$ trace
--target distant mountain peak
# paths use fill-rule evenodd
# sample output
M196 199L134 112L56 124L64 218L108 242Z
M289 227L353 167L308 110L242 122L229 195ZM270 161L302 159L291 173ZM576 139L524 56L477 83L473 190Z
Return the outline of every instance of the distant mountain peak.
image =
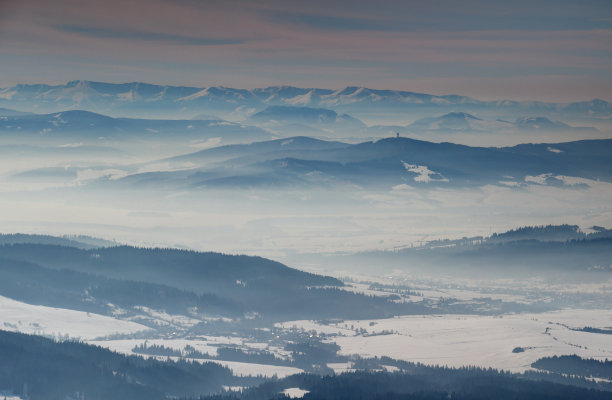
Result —
M253 115L247 121L248 123L259 124L286 125L297 124L314 127L322 125L328 127L332 125L339 124L348 129L361 129L366 126L361 121L346 114L339 114L334 110L323 108L316 108L304 106L272 105Z
M483 120L471 114L464 112L451 112L437 117L423 118L416 121L408 126L409 129L423 131L475 131L482 130L484 127L479 126Z
M549 119L545 117L539 116L524 116L516 119L516 123L531 123L535 122L542 123L551 123L553 122Z
M483 120L471 114L464 112L450 112L440 117L440 119L449 119L453 118L469 120L467 119L479 120Z
M562 122L558 121L553 121L546 117L540 116L524 116L516 119L514 125L521 129L567 129L572 127Z

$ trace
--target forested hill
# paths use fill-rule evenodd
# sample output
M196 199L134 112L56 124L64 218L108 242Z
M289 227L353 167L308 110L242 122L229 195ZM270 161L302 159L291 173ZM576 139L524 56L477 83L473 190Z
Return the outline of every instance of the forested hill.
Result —
M33 244L41 244L56 245L80 248L85 249L89 249L114 246L118 246L117 242L82 235L64 236L60 237L37 234L26 234L17 233L13 234L0 234L0 245L13 244L22 244L26 243Z
M122 246L94 249L82 249L65 246L28 243L0 246L0 256L9 259L25 261L51 268L62 269L66 268L82 272L93 273L111 278L125 279L169 285L201 293L219 289L225 286L236 286L236 280L240 281L242 286L273 286L284 285L292 287L297 286L339 286L343 283L334 278L317 275L290 268L278 262L259 257L239 255L231 255L209 252L205 253L178 249L142 248Z
M240 384L241 379L233 377L230 370L219 365L210 363L205 364L167 361L161 362L153 359L147 360L133 356L127 357L99 347L75 342L67 342L59 343L43 337L0 331L0 354L3 362L0 368L0 390L7 390L32 400L62 400L72 398L84 398L92 400L112 399L149 400L164 400L171 396L183 396L217 392L222 389L222 385Z
M608 279L612 271L612 230L599 226L590 227L589 232L583 232L577 225L526 226L500 233L495 233L488 237L478 236L455 239L443 239L431 241L418 246L407 247L390 251L376 251L359 253L347 256L339 256L334 259L338 265L350 265L363 269L374 263L380 267L389 270L399 268L404 269L408 268L417 269L422 267L427 270L433 269L463 276L527 277L540 275L562 279Z
M522 227L501 233L495 233L485 240L489 242L526 240L553 241L563 242L573 240L612 238L612 231L603 227L598 226L594 226L590 228L593 232L587 233L580 230L579 226L564 224L562 225L530 226Z
M240 255L230 255L171 249L152 249L123 246L89 249L51 244L30 243L0 244L0 295L33 304L96 312L113 316L118 306L122 312L137 313L139 307L144 306L157 310L204 319L213 316L237 318L258 316L252 322L273 320L331 318L370 318L424 312L423 303L394 303L394 297L374 297L342 290L343 283L335 278L304 272L265 258ZM30 237L30 241L36 241L36 237Z
M589 376L604 379L602 380L612 381L612 360L583 359L575 355L565 355L563 356L555 356L542 358L533 363L531 367L538 369L560 374L583 376ZM594 328L585 328L584 332L592 332ZM612 334L612 331L608 331L607 334Z

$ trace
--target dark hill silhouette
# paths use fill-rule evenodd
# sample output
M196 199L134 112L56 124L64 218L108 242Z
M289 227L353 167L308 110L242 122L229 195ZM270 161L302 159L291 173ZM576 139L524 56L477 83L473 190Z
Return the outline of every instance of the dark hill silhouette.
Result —
M301 137L244 145L224 146L161 161L168 163L190 163L192 169L186 171L134 174L108 184L131 186L159 184L183 188L220 185L240 187L247 186L325 186L327 182L335 185L342 183L358 185L363 187L387 189L400 184L451 187L470 187L488 184L501 185L509 181L515 185L534 184L534 178L540 176L543 185L571 186L576 188L585 187L585 183L565 184L564 176L578 177L594 180L612 181L612 140L589 140L552 144L527 144L510 147L474 147L449 143L436 143L400 137L352 145L335 142L328 142Z
M0 246L0 294L29 302L106 313L110 312L108 303L130 307L142 305L187 315L194 306L202 313L234 317L256 312L264 321L303 318L371 318L425 311L422 304L393 303L393 298L370 297L341 290L342 282L334 278L309 273L290 268L280 263L259 257L229 255L170 249L149 249L124 246L90 249L44 244L21 243Z

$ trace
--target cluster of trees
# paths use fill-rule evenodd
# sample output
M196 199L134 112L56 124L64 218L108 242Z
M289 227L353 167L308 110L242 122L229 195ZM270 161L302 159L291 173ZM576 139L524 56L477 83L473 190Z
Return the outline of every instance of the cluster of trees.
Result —
M104 247L115 246L119 243L84 235L65 235L61 237L49 236L50 235L27 234L16 233L14 234L4 234L0 233L0 244L21 244L32 243L65 246L74 247L82 249L90 249Z
M584 359L576 355L567 355L563 356L555 356L542 358L533 363L531 367L556 373L588 377L592 377L603 378L608 380L612 380L612 360L608 360Z
M504 232L505 233L494 233L487 240L492 242L503 241L529 240L552 241L562 241L564 242L570 240L583 239L588 236L580 230L579 226L575 225L561 224L563 225L530 226L522 227Z
M273 353L263 350L252 350L246 351L237 347L223 346L217 348L217 355L211 355L207 353L202 353L192 346L186 345L183 350L179 350L161 345L154 344L150 345L145 342L132 348L133 353L157 356L169 356L200 359L215 359L227 361L233 361L274 365L293 365L293 361L277 358Z
M148 355L159 356L167 356L182 357L183 353L182 351L161 345L148 345L145 340L145 343L140 344L133 347L132 350L133 353Z
M224 346L217 349L217 358L221 360L236 361L242 362L275 365L292 365L291 361L278 358L273 353L263 350L254 350L252 349L247 351L234 347Z
M593 333L602 334L612 335L612 329L608 329L596 328L588 326L583 328L577 329L573 329L575 330L579 330L585 332Z
M271 365L290 366L303 369L308 372L319 373L330 373L334 372L325 365L330 362L343 362L349 359L345 356L339 356L337 353L340 348L334 343L326 343L316 339L306 341L296 336L297 341L286 344L285 349L291 352L291 356L286 358L279 358L273 353L265 350L253 349L247 350L233 346L221 346L217 348L217 355L212 355L201 352L188 344L182 351L161 345L144 343L134 346L132 352L139 354L158 356L170 356L199 359L213 359Z

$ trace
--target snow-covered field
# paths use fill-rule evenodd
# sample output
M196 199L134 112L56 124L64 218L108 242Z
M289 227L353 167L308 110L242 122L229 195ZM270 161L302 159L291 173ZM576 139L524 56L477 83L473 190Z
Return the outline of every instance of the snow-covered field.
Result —
M285 328L297 327L328 334L336 328L336 335L326 340L339 344L341 349L340 353L346 355L357 354L368 357L384 356L432 365L444 365L455 367L470 365L490 367L518 372L529 369L531 363L542 357L556 355L572 354L601 359L612 358L612 335L583 332L571 329L589 327L606 328L612 327L612 310L568 310L536 314L514 314L498 316L452 315L420 316L406 316L387 319L348 321L326 325L321 325L308 321L296 321L285 323ZM523 347L523 352L514 353L513 349ZM349 367L337 365L335 369L341 370ZM366 331L366 335L356 332L362 329Z
M317 323L316 321L302 320L298 320L296 321L290 321L275 324L275 327L290 330L302 330L308 332L316 332L317 335L353 335L354 331L349 328L345 328L343 324L334 324L328 325Z
M133 354L132 349L136 346L144 343L145 339L105 340L94 340L98 338L115 334L129 334L149 330L146 326L132 322L92 313L28 304L0 296L0 329L61 338L76 338L125 354ZM248 342L239 337L219 336L204 336L196 340L180 339L147 339L147 345L160 345L178 350L182 350L188 345L205 354L216 356L218 345L236 345L246 348L265 349L283 356L289 354L265 343ZM304 372L300 369L291 367L208 359L187 359L202 362L214 362L228 367L236 376L253 376L262 375L268 377L276 376L280 378L297 373Z
M79 311L28 304L0 296L0 329L48 336L78 338L85 340L118 333L128 334L140 331L149 330L146 326L97 314Z
M118 352L127 354L131 354L134 347L145 344L148 346L161 346L180 351L184 350L186 346L191 346L201 353L213 356L217 356L217 351L220 346L230 346L240 348L246 351L253 350L264 350L268 352L273 353L276 357L285 359L289 357L291 353L277 346L268 343L253 341L237 336L219 336L199 335L195 338L185 339L125 339L103 340L89 340L88 343L105 347Z
M202 353L207 353L211 356L217 356L217 345L222 344L231 344L238 345L248 348L255 348L273 350L269 348L263 342L262 344L245 342L242 338L236 337L228 337L222 336L218 337L210 336L206 336L198 339L150 339L146 340L148 346L158 345L177 350L182 350L188 345L193 347ZM276 376L280 378L290 375L303 372L300 368L264 364L240 362L211 359L195 359L186 357L182 359L200 362L213 362L228 367L237 376L254 376L261 375L267 377L271 377ZM145 343L144 339L128 339L124 340L92 340L87 342L90 344L105 347L111 350L128 355L137 354L132 351L134 347ZM168 357L162 356L158 356L159 360L164 360ZM178 360L178 357L169 357L174 360ZM148 357L146 354L141 356Z
M334 372L334 373L338 374L348 372L354 372L356 368L353 368L353 363L351 362L343 362L341 363L327 363L327 367L331 368Z
M3 400L22 400L22 398L21 397L14 394L10 390L6 390L4 391L0 391L0 399Z
M539 313L508 314L493 316L469 315L416 315L374 320L358 320L327 323L303 320L278 323L274 328L319 336L325 341L338 343L341 355L360 355L364 357L383 356L431 365L443 365L454 367L469 365L502 369L517 372L528 370L533 362L542 357L575 354L585 358L612 359L612 335L580 331L586 327L612 329L612 309L596 310L578 310L574 309ZM76 338L125 354L133 354L133 347L145 343L145 339L95 340L115 333L128 334L149 330L146 326L133 322L91 313L28 304L0 296L0 329L58 337ZM219 346L231 346L247 351L251 349L264 350L286 359L291 354L275 341L257 340L234 336L199 335L191 338L152 338L146 340L148 346L157 345L181 351L188 345L205 355L216 357ZM298 368L211 359L193 359L199 362L213 362L226 366L239 376L261 375L282 377L301 372ZM327 365L337 372L352 371L352 363L338 363ZM368 289L355 285L353 291Z
M282 391L283 394L290 398L302 398L305 394L309 393L309 391L298 388L287 388Z
M187 345L191 346L201 353L213 356L217 356L217 347L210 345L207 341L203 340L177 339L123 339L119 340L92 340L87 342L90 344L105 347L114 351L125 354L137 354L131 351L135 346L143 345L146 341L147 346L162 346L176 350L182 351Z

